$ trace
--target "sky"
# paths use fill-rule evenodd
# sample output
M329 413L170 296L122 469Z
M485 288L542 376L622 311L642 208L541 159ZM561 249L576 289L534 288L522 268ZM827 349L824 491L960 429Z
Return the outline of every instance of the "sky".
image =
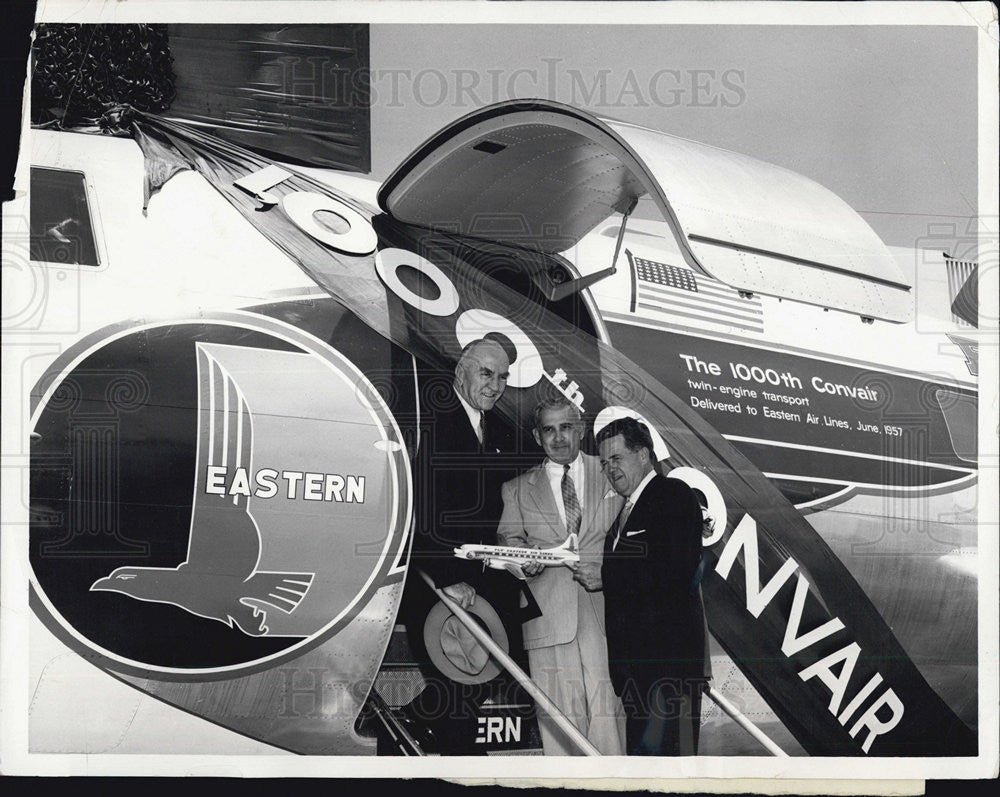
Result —
M859 211L886 243L911 247L928 234L931 225L954 224L963 229L976 210L977 83L975 29L967 27L891 26L507 25L372 24L371 29L373 176L383 180L410 151L446 124L481 106L509 98L543 97L752 156L792 169L825 185Z
M383 180L404 157L438 129L475 109L503 99L542 97L760 158L808 176L838 194L863 216L888 245L923 246L928 236L951 226L961 233L977 210L977 72L976 28L938 25L888 26L644 24L441 24L447 4L432 5L435 13L421 13L424 3L410 3L410 22L372 22L370 28L372 83L372 177ZM124 4L104 12L145 14L146 9L173 8L172 4ZM295 22L337 22L341 17L313 12L295 15ZM199 17L189 5L164 16L193 22ZM528 4L488 4L487 10L509 5L511 15ZM255 7L233 3L244 17Z

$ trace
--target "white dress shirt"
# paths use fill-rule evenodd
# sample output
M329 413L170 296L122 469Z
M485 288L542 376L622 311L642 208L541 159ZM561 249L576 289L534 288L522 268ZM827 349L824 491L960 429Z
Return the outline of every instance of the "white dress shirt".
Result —
M562 492L562 480L565 466L546 458L544 466L546 476L553 494L562 524L566 527L566 515ZM585 478L582 453L578 453L577 457L570 465L569 473L573 481L581 513L585 504L584 483Z
M470 404L461 394L456 388L455 392L465 410L474 431L478 439L480 436L480 428L483 412ZM483 443L482 438L479 443Z
M639 483L630 495L626 497L626 503L622 510L624 513L627 506L629 515L630 514L639 498L641 493L645 487L657 473L655 468L647 473ZM618 525L615 539L612 546L612 550L616 550L621 537L623 528L628 519L627 516L622 518Z
M626 497L626 501L634 506L638 500L641 493L650 480L655 476L657 472L655 468L649 471L638 484L635 489L630 495Z

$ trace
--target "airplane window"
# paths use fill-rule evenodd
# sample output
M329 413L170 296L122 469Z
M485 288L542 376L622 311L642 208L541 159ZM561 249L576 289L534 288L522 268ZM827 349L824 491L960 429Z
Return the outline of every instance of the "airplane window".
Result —
M69 265L99 266L99 262L84 173L79 172L36 167L32 167L30 179L30 259L35 262Z

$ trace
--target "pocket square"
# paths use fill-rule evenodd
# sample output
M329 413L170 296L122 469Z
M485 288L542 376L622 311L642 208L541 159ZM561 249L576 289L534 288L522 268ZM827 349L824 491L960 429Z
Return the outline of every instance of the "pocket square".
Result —
M645 528L640 530L625 531L625 536L632 536L644 533L646 532Z

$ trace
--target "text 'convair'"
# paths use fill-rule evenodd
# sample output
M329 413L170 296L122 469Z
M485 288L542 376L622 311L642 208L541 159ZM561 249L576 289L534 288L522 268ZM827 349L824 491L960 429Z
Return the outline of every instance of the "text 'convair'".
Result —
M831 693L828 709L843 727L853 720L848 732L852 738L860 738L862 751L867 754L877 738L889 732L898 725L904 711L903 703L891 687L875 695L884 678L876 672L848 698L848 692L862 648L855 642L845 638L843 646L803 668L798 674L804 682L817 677ZM792 657L845 629L844 623L835 616L821 625L800 635L800 627L809 584L794 559L788 558L765 585L760 583L757 524L749 515L745 515L726 542L715 569L722 578L728 579L733 566L742 550L745 572L746 610L757 619L794 573L797 578L793 600L786 620L781 652L785 657Z

